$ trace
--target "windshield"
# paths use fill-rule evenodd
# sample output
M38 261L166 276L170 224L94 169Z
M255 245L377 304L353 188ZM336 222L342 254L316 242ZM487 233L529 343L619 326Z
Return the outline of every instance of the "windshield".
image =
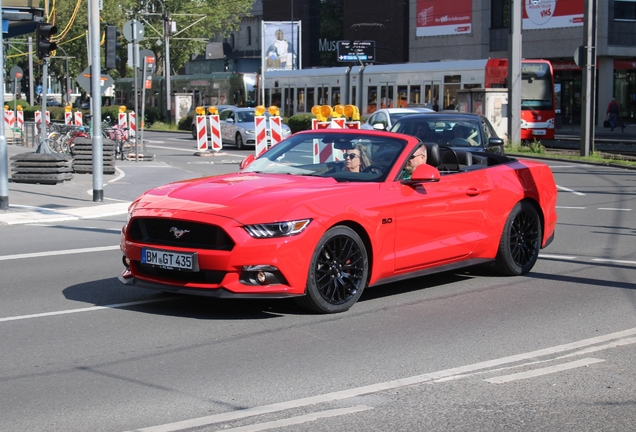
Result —
M553 84L549 66L543 63L523 63L522 68L521 105L522 109L534 111L535 110L551 110L553 107Z
M384 181L390 170L407 143L403 138L379 136L374 134L332 130L325 130L308 133L295 134L273 147L243 170L243 172L329 177L338 181L355 182L375 182Z
M406 116L401 119L391 128L391 132L401 133L418 137L423 142L428 142L455 147L477 147L482 145L479 118L474 117L428 114L425 116Z

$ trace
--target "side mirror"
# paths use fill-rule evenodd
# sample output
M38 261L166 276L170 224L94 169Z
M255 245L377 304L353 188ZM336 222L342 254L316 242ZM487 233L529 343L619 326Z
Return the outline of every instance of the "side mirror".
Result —
M504 144L504 143L503 139L499 138L494 138L490 137L488 141L488 145L489 147L496 146L503 146Z
M422 164L417 166L414 171L409 182L439 182L441 177L440 173L438 169L430 165L426 164Z
M377 123L373 124L373 130L379 130L384 131L386 129L384 124L382 123Z
M253 154L251 154L246 157L240 162L240 168L241 170L245 168L251 164L255 159L255 155Z
M234 119L229 117L225 120L228 123L235 123Z

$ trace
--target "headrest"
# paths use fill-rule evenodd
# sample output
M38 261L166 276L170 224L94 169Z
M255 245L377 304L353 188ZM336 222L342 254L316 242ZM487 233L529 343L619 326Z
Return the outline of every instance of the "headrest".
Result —
M440 163L440 153L438 144L434 143L424 143L427 150L427 164L432 165L430 166L437 167Z

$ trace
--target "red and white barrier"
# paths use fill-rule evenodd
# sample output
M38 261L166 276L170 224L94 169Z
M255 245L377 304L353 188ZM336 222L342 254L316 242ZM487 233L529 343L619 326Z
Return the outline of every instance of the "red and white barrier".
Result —
M267 121L266 117L262 116L254 116L255 126L255 139L256 137L255 153L256 157L258 157L267 150L267 138L266 127Z
M222 144L220 124L219 115L214 114L208 116L210 126L211 138L212 150L217 151L222 150Z
M73 113L71 112L65 112L64 115L64 124L67 125L72 125L73 123Z
M128 133L128 129L127 131L128 125L128 117L127 113L123 112L124 113L119 112L121 113L118 113L118 126L122 128L124 132L123 133L123 140L127 139Z
M129 113L129 128L130 138L132 139L136 139L137 133L137 128L136 115L134 112L130 112L132 113Z
M271 142L270 147L275 145L282 141L282 120L280 116L272 116L269 120L270 130L270 134Z
M42 123L42 120L41 111L35 111L34 114L34 119L36 123ZM46 120L47 124L50 124L50 112L48 111L46 111Z
M351 121L345 123L345 127L348 129L360 129L360 122L358 121Z
M335 118L331 120L331 123L330 128L335 129L344 129L345 127L345 119L343 118Z
M323 163L331 161L339 161L344 160L344 158L342 150L335 149L332 143L324 143L320 140L314 140L313 163ZM324 122L320 122L316 119L312 119L312 130L327 129L344 129L346 122L344 118L336 118L331 121Z
M206 117L197 115L196 117L197 135L197 147L199 151L203 151L208 149L208 141L206 123Z
M21 110L19 110L18 109L16 119L18 129L19 127L23 132L24 130L24 112Z
M83 124L83 116L81 111L76 111L74 114L75 125L78 126L82 126Z
M4 113L4 118L5 130L9 130L13 127L14 127L15 122L15 118L14 111L10 110L5 110Z

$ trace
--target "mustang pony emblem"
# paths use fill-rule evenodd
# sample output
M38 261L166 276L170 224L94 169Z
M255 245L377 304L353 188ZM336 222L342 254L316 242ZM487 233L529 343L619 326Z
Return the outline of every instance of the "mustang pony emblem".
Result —
M189 230L181 230L175 227L171 227L170 230L170 231L175 237L177 239L181 238L184 234L190 232Z

